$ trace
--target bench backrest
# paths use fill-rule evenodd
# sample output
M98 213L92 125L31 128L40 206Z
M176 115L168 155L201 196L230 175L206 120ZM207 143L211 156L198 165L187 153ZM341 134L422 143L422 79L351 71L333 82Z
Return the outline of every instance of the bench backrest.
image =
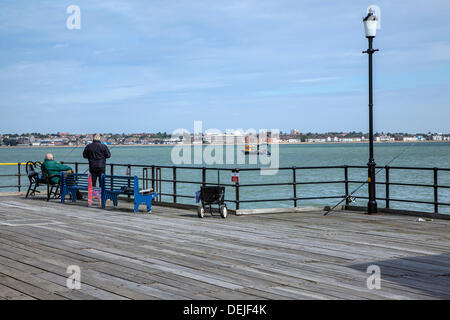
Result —
M87 190L89 186L88 175L88 174L68 173L61 172L61 183L69 187L75 185L79 187L84 188Z
M37 161L34 164L36 169L40 170L42 178L43 179L47 179L47 178L49 175L48 171L45 166L41 162Z
M124 176L106 175L102 174L101 179L101 188L109 190L116 192L131 194L139 194L139 185L137 176Z

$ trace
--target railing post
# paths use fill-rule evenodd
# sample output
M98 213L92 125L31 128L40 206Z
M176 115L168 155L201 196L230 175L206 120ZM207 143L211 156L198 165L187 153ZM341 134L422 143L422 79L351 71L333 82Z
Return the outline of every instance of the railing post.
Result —
M176 182L176 166L173 166L173 202L175 203L177 202L176 191L177 193Z
M127 166L127 175L130 176L131 176L131 166L129 163ZM131 185L131 183L129 179L127 185L130 189ZM129 202L131 198L130 199L130 195L127 196L128 200Z
M434 190L434 213L439 213L438 196L438 168L434 167L436 168L433 168L434 174L434 184L433 186Z
M147 168L143 168L142 171L142 177L143 185L143 189L148 189L148 184L146 176L147 170Z
M236 208L234 209L238 210L240 209L240 205L239 188L239 182L238 180L235 184L235 192ZM236 168L235 171L239 176L239 169Z
M162 177L161 168L154 165L151 166L152 170L152 178L151 176L152 184L152 188L154 192L158 193L158 195L155 201L160 202L162 201Z
M155 193L155 167L153 164L151 167L151 172L152 188Z
M346 165L344 165L344 174L345 192L345 202L347 207L350 203L349 194L349 190L348 173L348 166Z
M385 166L385 184L386 182L385 188L386 208L390 208L390 202L389 200L390 196L389 192L390 190L389 185L390 181L389 172L389 166Z
M21 171L20 166L21 168L21 164L22 163L18 162L18 192L22 191L21 190Z
M292 167L293 179L293 183L292 181L293 187L293 193L294 203L294 207L297 207L297 192L296 185L297 187L296 180L296 167L294 166Z
M79 174L78 173L78 162L75 162L75 173Z
M202 167L202 186L205 187L206 185L206 167Z
M111 163L110 166L110 175L113 176L114 174L114 164ZM111 188L114 189L114 185L113 183L114 179L111 178Z
M161 203L162 198L162 194L161 196L162 190L162 170L160 167L156 169L156 174L158 186L157 186L159 194L159 199Z

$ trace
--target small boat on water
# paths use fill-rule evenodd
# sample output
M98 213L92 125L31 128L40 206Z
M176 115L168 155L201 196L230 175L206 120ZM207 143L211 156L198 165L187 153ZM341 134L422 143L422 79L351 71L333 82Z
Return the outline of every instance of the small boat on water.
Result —
M260 150L259 145L258 143L256 149L254 147L247 144L242 152L246 155L271 155L270 151L266 150Z

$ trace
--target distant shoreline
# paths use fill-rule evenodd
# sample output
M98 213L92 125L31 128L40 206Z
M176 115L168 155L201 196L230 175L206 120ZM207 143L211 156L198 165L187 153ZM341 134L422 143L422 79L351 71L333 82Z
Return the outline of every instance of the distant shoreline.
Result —
M280 142L279 145L324 145L347 144L368 144L368 141L360 141L338 142L330 142L298 142L292 143L284 142ZM163 147L186 146L195 146L198 144L131 144L117 144L113 145L106 145L110 148L117 147ZM47 145L40 146L0 146L0 149L30 149L37 148L35 149L44 148L83 148L87 145L79 145L75 146L65 145L61 146ZM450 143L450 141L433 141L427 140L429 141L374 141L375 144L387 144L410 143ZM219 145L221 144L203 144L203 146ZM243 146L246 144L231 144L232 145ZM229 145L225 143L222 145Z

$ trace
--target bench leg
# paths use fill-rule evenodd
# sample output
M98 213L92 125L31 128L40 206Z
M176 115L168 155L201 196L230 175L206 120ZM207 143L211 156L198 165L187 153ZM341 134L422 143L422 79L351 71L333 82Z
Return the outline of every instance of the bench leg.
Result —
M71 194L72 202L76 202L76 190L71 190Z
M47 183L47 200L48 202L53 194L53 199L57 199L58 198L58 194L59 186L60 185L48 185ZM59 194L60 197L62 195L60 194Z
M60 184L57 184L55 189L54 196L55 199L59 198L61 195L59 191L60 189Z
M34 187L30 194L32 196L34 196L36 192L36 190L39 184L37 181L35 184L34 182ZM38 193L40 192L38 191L37 191Z
M32 189L32 184L30 184L30 187L29 185L26 195L26 197L27 199L30 193L31 187Z
M61 191L61 203L65 203L66 192L64 188L62 188Z
M46 201L48 202L50 198L50 197L53 187L50 187L47 183L47 197Z
M136 202L134 204L134 212L137 213L138 213L139 209L139 204L140 203Z

